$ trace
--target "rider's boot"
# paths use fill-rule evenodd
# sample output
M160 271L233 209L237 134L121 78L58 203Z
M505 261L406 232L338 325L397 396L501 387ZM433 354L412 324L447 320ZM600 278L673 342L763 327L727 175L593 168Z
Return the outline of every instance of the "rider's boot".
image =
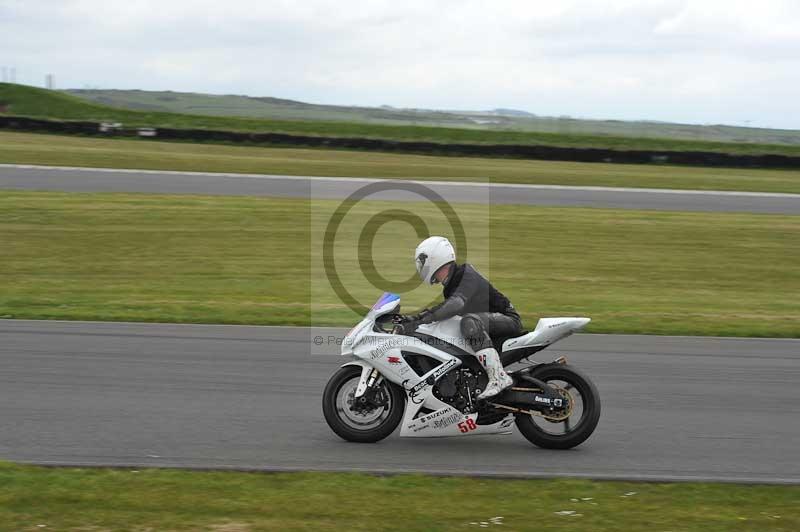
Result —
M505 372L498 353L493 347L480 350L476 354L479 359L485 356L485 364L489 380L486 388L478 397L478 399L487 399L495 396L513 384L512 378Z

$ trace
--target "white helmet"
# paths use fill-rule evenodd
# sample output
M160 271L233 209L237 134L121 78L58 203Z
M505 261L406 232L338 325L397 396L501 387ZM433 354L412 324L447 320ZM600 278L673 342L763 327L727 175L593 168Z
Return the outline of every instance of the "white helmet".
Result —
M433 236L426 239L417 246L415 253L416 268L423 282L431 285L435 283L434 275L441 267L456 260L455 251L448 239L440 236Z

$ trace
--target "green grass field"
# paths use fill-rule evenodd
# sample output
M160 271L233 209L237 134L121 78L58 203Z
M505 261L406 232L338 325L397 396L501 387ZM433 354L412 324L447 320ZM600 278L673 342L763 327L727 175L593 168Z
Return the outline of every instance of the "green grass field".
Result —
M349 326L359 319L332 293L322 272L319 247L328 217L339 202L290 199L0 191L0 317L24 318ZM568 208L496 207L456 205L470 241L469 259L515 302L528 326L544 315L585 315L593 318L589 332L751 336L800 337L800 308L795 295L800 292L799 216L661 212ZM371 304L380 292L366 281L357 266L358 234L371 216L398 205L368 201L354 209L337 240L336 264L346 285L361 303ZM411 253L418 240L408 226L393 221L381 227L373 246L379 271L390 280L402 281L414 274ZM402 206L431 221L430 231L448 233L434 206L406 203ZM405 311L429 302L439 291L421 287L404 296Z
M392 178L419 178L431 180L470 180L514 183L751 191L800 193L800 171L678 167L672 166L633 165L422 156L336 150L248 147L114 139L101 139L35 134L0 132L0 163L7 163L166 170Z
M448 143L509 144L529 144L574 147L592 147L631 150L709 151L739 154L760 154L767 153L799 156L800 145L714 142L622 136L567 134L504 130L491 131L463 128L400 126L337 121L273 120L198 115L175 113L138 111L101 105L59 92L6 83L0 85L0 102L7 114L64 120L108 120L121 122L128 126L191 128L243 131L276 132L325 136L425 141Z
M129 530L205 530L221 532L245 532L265 530L434 531L494 529L544 531L742 531L797 531L800 527L800 486L752 486L692 483L663 484L561 480L499 480L456 478L434 478L416 475L381 477L359 474L300 473L272 474L139 469L113 469L45 468L0 464L0 529L19 531L58 530L106 531Z

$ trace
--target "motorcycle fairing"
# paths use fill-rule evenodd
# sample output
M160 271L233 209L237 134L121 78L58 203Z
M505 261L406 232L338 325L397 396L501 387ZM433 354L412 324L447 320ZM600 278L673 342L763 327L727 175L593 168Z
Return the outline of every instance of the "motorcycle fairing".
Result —
M513 414L510 414L496 423L488 425L476 425L478 413L465 414L451 406L447 405L432 412L418 416L417 414L423 405L414 405L408 400L401 428L400 437L436 437L459 436L471 434L487 434L510 433L510 428L514 420ZM431 396L434 401L441 403L435 397Z
M542 318L538 321L535 330L521 336L506 339L503 343L502 348L503 353L519 349L523 349L531 347L545 347L570 335L582 328L592 320L590 318L578 317L558 317L554 318Z
M433 346L418 337L394 335L377 331L372 327L359 326L353 330L356 334L346 346L343 342L342 350L350 353L357 359L352 363L362 367L362 374L355 397L363 395L369 375L374 367L385 379L403 387L407 395L407 399L401 429L401 436L422 437L450 436L472 434L489 434L507 432L511 424L512 415L490 425L476 425L477 414L465 414L433 396L433 385L446 374L461 365L461 359ZM418 375L405 360L402 352L427 356L440 363L423 375ZM454 324L440 323L436 330L458 330L458 321ZM417 417L423 407L433 412Z

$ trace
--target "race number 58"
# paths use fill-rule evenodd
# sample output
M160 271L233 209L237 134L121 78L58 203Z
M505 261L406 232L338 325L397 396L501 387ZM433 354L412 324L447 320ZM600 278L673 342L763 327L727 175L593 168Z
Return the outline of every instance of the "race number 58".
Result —
M461 433L466 433L476 429L477 427L475 422L472 418L468 418L465 422L458 423L458 428Z

